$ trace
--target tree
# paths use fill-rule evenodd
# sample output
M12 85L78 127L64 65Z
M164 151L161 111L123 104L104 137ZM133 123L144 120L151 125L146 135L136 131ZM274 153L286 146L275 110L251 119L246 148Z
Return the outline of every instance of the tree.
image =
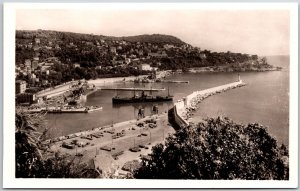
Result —
M278 147L277 142L274 138L270 136L264 127L256 123L245 126L235 123L229 119L220 117L215 119L214 118L206 119L204 122L184 128L178 131L173 135L168 137L165 145L159 144L153 147L150 159L145 157L142 161L142 167L134 173L134 178L151 179L234 179L261 180L268 179L287 180L289 177L289 168L287 162L288 156L288 152L285 146Z
M266 65L267 64L267 60L266 57L263 57L263 59L262 57L260 61L262 65Z
M40 116L31 114L27 114L17 110L15 118L16 126L15 136L16 152L16 177L33 177L37 176L39 171L42 164L43 157L39 148L39 143L42 138L45 134L41 134L37 132L37 127L43 124Z
M37 130L37 128L42 129L45 127L43 115L39 114L31 114L23 112L17 109L15 117L16 129L15 133L16 161L16 178L82 178L86 177L83 175L86 165L80 163L80 158L64 155L57 153L53 156L46 155L47 148L43 146L42 141L47 138L47 130L40 134Z

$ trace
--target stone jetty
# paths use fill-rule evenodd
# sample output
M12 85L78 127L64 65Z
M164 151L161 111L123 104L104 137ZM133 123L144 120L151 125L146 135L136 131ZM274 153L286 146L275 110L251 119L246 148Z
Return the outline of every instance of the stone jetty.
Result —
M195 110L197 105L198 104L206 98L213 95L227 91L231 89L233 89L247 85L243 82L243 81L239 79L239 81L219 86L203 90L196 91L189 95L177 101L174 105L174 119L178 126L185 126L189 125L189 121L188 120L191 116L191 111Z

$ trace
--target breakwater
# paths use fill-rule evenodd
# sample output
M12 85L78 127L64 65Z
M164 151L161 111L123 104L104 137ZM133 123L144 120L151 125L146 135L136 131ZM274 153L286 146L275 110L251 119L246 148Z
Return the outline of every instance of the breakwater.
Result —
M80 95L79 100L81 102L86 102L87 101L87 97L92 94L98 91L100 89L98 88L92 88L94 89L90 89L85 92L84 93Z
M190 111L196 109L196 105L206 98L210 96L214 95L218 93L225 92L225 91L246 85L246 84L241 81L243 80L239 80L239 81L219 86L203 90L196 91L181 99L174 103L173 112L173 122L179 127L184 127L189 125L189 121L188 120L190 116Z

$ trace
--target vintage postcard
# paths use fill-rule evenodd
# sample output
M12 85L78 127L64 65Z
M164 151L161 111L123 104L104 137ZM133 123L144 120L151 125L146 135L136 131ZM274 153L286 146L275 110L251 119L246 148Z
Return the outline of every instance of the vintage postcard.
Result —
M135 3L61 4L5 3L4 8L4 164L3 180L5 188L294 188L298 186L298 13L297 3Z

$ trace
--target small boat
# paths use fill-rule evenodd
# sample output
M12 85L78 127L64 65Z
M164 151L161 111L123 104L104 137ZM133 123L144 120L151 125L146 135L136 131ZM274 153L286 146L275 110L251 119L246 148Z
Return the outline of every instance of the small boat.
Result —
M101 110L104 109L102 107L94 106L90 107L92 108L87 108L87 112L89 113Z

